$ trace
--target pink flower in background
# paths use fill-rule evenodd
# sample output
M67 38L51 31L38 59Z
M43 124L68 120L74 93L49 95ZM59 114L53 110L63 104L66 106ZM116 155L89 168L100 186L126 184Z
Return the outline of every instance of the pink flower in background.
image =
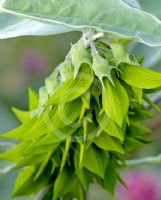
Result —
M137 171L129 173L130 172L125 175L124 179L127 185L128 189L124 188L123 186L119 185L117 189L117 195L119 200L161 200L161 186L160 188L161 181L160 183L157 181L155 176L142 171Z
M24 70L30 74L33 74L34 75L42 73L48 65L47 58L46 59L45 55L39 53L39 52L32 50L28 51L26 51L22 57L22 63L21 65L23 66Z

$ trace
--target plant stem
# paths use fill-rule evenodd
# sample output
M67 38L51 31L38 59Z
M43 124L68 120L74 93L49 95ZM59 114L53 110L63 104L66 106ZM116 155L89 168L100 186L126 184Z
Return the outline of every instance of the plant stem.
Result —
M151 100L156 104L158 104L161 100L161 92L159 92L154 95L153 96L152 98L151 96Z
M128 167L139 165L151 164L154 165L152 164L157 164L161 163L161 154L159 154L159 155L151 157L146 157L144 158L131 160L127 160L126 163Z
M33 200L42 200L45 195L49 190L52 186L52 184L48 185L41 190L34 198Z
M91 40L90 45L92 53L92 56L96 56L99 55L98 51L97 51L95 46L93 42Z

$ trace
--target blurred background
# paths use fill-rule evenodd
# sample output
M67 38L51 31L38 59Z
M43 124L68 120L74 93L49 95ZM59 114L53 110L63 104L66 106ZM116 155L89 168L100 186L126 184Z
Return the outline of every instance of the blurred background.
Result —
M28 107L27 103L28 101L27 92L28 88L30 87L38 92L38 88L44 84L44 78L48 76L58 64L64 60L65 56L70 48L71 44L76 42L80 38L80 33L72 32L74 33L70 33L47 37L23 37L4 40L0 40L0 134L18 126L19 123L11 112L11 107L17 107L26 111ZM129 190L124 189L118 184L115 198L107 195L107 193L94 185L91 186L88 195L90 200L136 200L161 200L161 163L157 165L141 166L127 169L122 175L126 181ZM154 119L145 122L154 133L149 137L153 139L152 143L147 145L144 149L133 153L131 158L136 158L148 156L153 156L161 153L161 114L154 111ZM148 68L152 68L158 71L161 71L161 48L151 48L144 45L136 43L130 46L130 51L134 52L139 57L144 55L144 66ZM0 199L5 200L11 200L10 194L14 183L15 178L18 172L15 171L4 174L0 174ZM161 19L161 0L140 0L140 4L144 10L152 13ZM16 200L26 200L25 196L24 198L13 198ZM159 106L161 109L161 104L159 101Z

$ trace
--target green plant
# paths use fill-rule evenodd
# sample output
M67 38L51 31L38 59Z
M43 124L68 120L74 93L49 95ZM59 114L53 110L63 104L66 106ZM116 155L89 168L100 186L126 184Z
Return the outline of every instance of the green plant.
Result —
M81 200L86 199L86 192L91 182L95 180L101 187L113 194L117 179L125 185L119 174L119 169L126 167L125 156L134 150L150 142L144 136L151 131L141 124L141 120L152 118L151 112L145 105L144 101L157 110L161 110L149 99L148 94L159 91L161 86L161 73L142 67L143 58L137 58L128 52L128 46L134 39L150 46L161 46L161 24L159 20L151 15L140 10L131 7L119 0L82 1L69 1L65 8L66 1L47 1L41 0L37 1L17 0L16 5L13 0L5 0L2 5L0 16L0 22L3 29L0 33L0 37L4 38L25 35L53 34L76 30L84 32L79 41L71 47L70 51L66 58L45 81L45 86L41 87L38 94L30 89L29 94L29 111L20 111L14 107L13 111L21 122L21 126L1 136L1 139L10 139L20 141L17 145L0 155L0 159L15 162L15 168L23 168L16 181L13 196L26 195L33 197L38 193L41 199L71 199L75 198ZM35 29L30 30L24 28L35 25ZM96 12L101 9L101 13Z

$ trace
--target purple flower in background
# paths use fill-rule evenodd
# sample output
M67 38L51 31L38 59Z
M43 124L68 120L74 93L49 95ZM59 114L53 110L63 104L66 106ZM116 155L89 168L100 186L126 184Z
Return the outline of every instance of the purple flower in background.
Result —
M157 181L155 176L142 171L137 171L129 173L130 172L125 175L124 179L127 185L128 189L124 188L123 186L119 185L117 189L117 195L119 200L161 200L161 190L160 183Z
M22 59L22 65L24 69L24 70L30 74L36 75L42 73L48 65L46 57L42 54L39 53L39 52L32 50L28 51L27 51L23 54Z

